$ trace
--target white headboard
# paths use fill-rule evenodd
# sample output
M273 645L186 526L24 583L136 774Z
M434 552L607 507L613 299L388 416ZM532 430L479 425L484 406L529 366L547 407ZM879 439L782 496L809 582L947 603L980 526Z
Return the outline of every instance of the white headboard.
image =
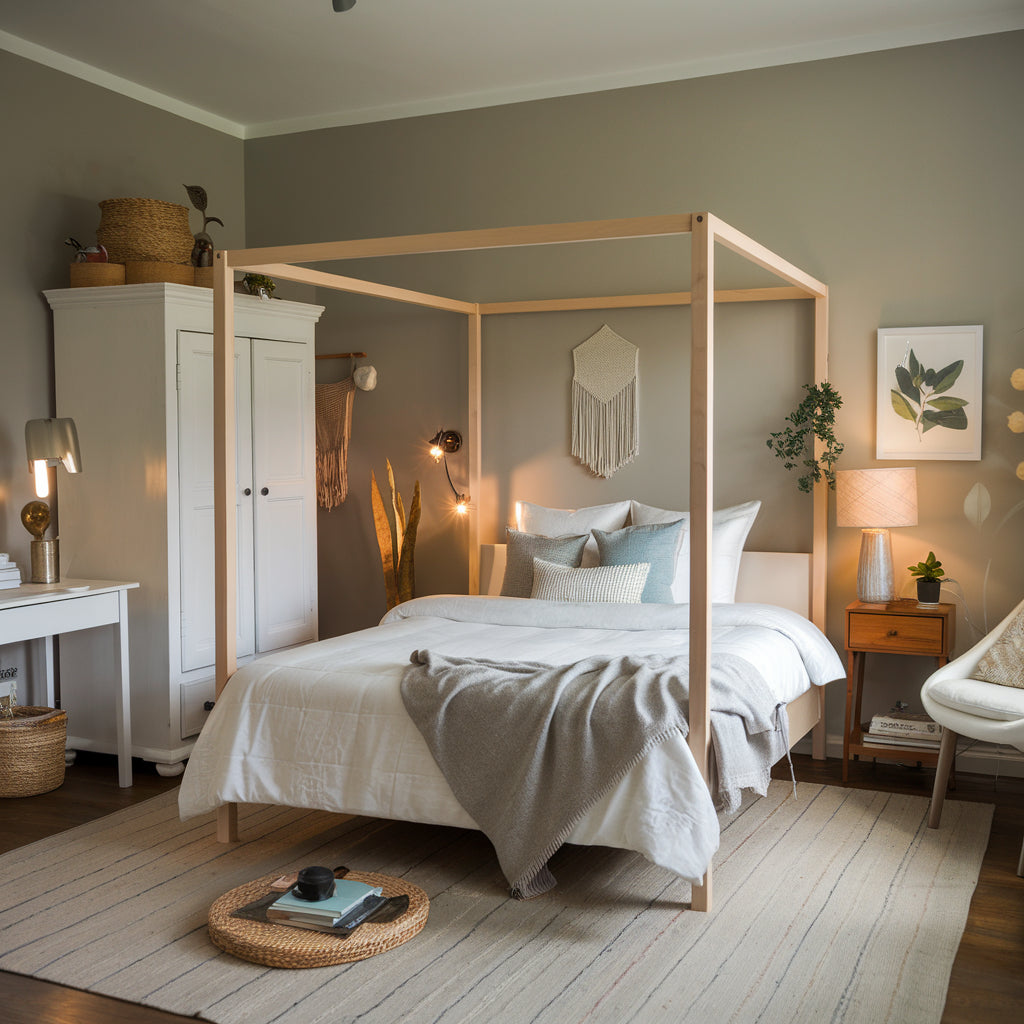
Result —
M811 555L807 553L744 551L741 559L736 596L736 602L769 603L793 610L806 617L810 616ZM480 569L480 593L486 595L499 595L505 568L506 546L502 544L485 544L481 546Z

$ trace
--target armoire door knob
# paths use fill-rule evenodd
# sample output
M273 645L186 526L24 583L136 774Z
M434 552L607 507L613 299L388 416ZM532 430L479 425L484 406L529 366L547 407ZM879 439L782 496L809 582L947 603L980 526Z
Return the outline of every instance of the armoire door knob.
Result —
M250 496L252 492L251 488L246 487L242 493L246 496Z
M261 495L265 496L269 494L269 489L266 487L262 487L260 493Z

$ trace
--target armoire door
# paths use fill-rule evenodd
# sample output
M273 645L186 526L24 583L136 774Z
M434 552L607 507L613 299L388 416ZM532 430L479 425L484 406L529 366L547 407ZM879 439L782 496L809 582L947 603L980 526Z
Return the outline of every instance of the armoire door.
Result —
M182 671L213 666L216 648L215 615L213 445L213 336L208 334L180 331L178 337L178 460ZM235 354L237 543L237 605L238 619L237 656L250 656L255 650L254 617L253 518L251 424L251 347L249 339L235 338Z
M315 580L315 463L313 421L313 381L303 345L253 338L252 349L254 535L257 651L268 651L317 639Z

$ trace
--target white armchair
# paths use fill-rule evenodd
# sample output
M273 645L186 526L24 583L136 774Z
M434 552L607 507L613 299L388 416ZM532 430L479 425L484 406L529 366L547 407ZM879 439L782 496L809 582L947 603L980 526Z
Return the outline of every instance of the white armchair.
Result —
M926 713L944 727L943 731L928 823L931 828L938 828L958 735L1013 746L1024 752L1024 688L997 684L973 678L981 659L1004 634L1024 608L1023 600L1001 623L968 651L932 674L922 686L922 700ZM1024 848L1017 873L1024 874Z

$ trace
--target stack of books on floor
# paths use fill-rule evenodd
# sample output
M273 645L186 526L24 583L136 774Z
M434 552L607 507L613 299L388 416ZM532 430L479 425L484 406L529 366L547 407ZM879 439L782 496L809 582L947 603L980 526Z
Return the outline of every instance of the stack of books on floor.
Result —
M294 890L284 894L267 908L266 917L269 922L322 931L333 931L343 926L348 918L370 898L375 906L382 894L382 888L350 879L336 879L334 894L326 899L315 901L306 900L294 894Z
M15 562L8 561L0 566L0 590L15 588L21 586L21 575L20 570Z
M933 750L938 750L942 734L942 726L923 713L913 713L901 710L894 710L887 713L873 716L869 727L863 735L863 741L865 745L900 747Z

